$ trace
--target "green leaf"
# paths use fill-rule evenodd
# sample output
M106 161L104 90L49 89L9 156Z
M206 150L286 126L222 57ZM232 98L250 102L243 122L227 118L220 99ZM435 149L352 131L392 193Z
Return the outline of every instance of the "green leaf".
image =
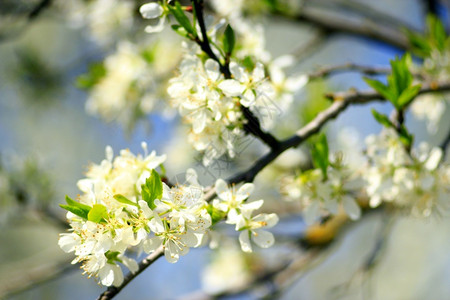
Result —
M227 214L223 211L216 208L211 204L207 206L207 210L211 217L212 222L212 226L213 225L217 223L225 218Z
M68 211L69 211L78 216L85 219L88 219L88 215L90 211L92 208L89 206L76 201L75 201L68 196L67 195L65 199L67 203L67 205L63 204L60 204L60 207Z
M372 113L377 122L384 126L388 128L391 127L391 128L395 128L394 124L389 120L388 116L385 115L380 113L373 109L372 108Z
M363 77L364 81L371 87L380 94L386 99L390 101L395 98L395 95L392 94L388 87L381 82L377 80L372 79L365 77Z
M154 209L156 207L154 203L155 198L156 199L160 199L162 198L163 188L162 181L158 173L154 170L152 170L151 176L146 179L146 183L142 185L142 197L144 201L146 201L150 209Z
M327 135L323 134L319 136L318 141L314 144L312 146L311 153L313 162L316 168L320 168L324 176L324 178L327 178L327 168L329 165L329 150L327 141L326 136Z
M406 106L413 100L415 96L419 93L421 86L420 84L416 84L418 85L411 86L403 91L401 95L399 97L397 101L397 104L402 108Z
M98 204L94 204L93 207L88 214L88 220L96 223L100 223L105 222L106 218L108 217L108 213L106 208L104 205Z
M89 66L88 71L88 72L84 74L79 76L76 80L76 86L81 89L90 89L94 86L105 76L107 72L103 62L99 62L101 63L94 63Z
M178 22L187 32L193 36L197 36L195 28L192 25L189 19L185 14L179 2L175 2L175 6L168 6L169 9L174 16Z
M224 50L227 55L231 55L235 45L235 35L233 30L231 26L228 24L225 30L223 40L223 46Z
M430 56L432 49L428 40L424 37L423 36L411 31L407 31L407 35L410 43L412 47L414 54L415 52L418 56L425 57Z
M430 42L441 52L445 50L445 46L447 35L445 31L445 27L437 16L431 14L427 16L427 24Z
M121 203L129 205L132 205L138 207L140 206L136 203L130 200L124 196L120 194L117 194L113 196L115 200L116 200Z

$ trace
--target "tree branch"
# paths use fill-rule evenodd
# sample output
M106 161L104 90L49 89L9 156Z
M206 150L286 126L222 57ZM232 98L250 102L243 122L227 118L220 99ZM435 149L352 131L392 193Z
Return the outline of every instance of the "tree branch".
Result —
M248 169L232 177L227 180L230 184L242 182L252 182L257 174L264 168L278 157L282 153L289 148L298 146L304 141L319 131L327 122L336 117L342 112L351 104L363 104L374 101L385 101L379 93L372 91L367 91L361 92L354 90L350 90L350 91L326 95L327 98L334 101L331 106L317 115L313 120L297 131L294 135L287 139L280 142L279 148L274 149L258 160ZM434 83L423 85L419 93L420 94L435 92L450 91L450 82L444 82L442 83Z
M372 75L391 74L391 67L376 67L359 65L354 63L346 63L344 64L326 67L323 67L311 73L307 76L311 79L316 79L325 77L344 72L349 72L356 71L362 73L366 75Z
M362 21L351 21L348 16L335 14L325 14L318 9L313 7L310 5L304 5L301 10L292 14L279 8L274 8L271 12L273 15L304 23L308 23L313 25L326 32L335 33L339 32L372 39L388 44L403 50L408 50L410 46L408 39L402 32L389 26L383 25L375 20L366 19Z

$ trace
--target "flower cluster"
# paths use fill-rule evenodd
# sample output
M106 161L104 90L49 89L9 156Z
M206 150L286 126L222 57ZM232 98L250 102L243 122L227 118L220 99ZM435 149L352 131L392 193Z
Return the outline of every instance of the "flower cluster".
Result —
M92 114L101 116L106 121L116 121L131 129L136 121L157 108L158 99L163 98L164 90L164 82L178 61L180 53L174 46L175 40L154 38L150 45L136 45L125 42L119 44L116 52L106 58L103 65L103 74L99 74L97 78L93 78L92 86L86 106L86 110Z
M188 169L187 184L170 187L163 183L155 169L163 163L165 156L157 156L154 152L147 154L147 146L142 144L146 154L136 156L127 150L122 150L119 156L113 159L112 149L107 146L106 153L107 159L103 160L100 165L92 165L87 173L87 178L80 180L77 185L85 193L76 201L67 197L67 205L61 206L68 210L67 217L70 221L72 233L62 233L58 244L66 252L73 252L76 256L72 263L82 262L82 267L89 276L99 277L100 282L106 286L118 286L123 282L123 275L119 262L129 268L131 272L137 271L138 265L133 259L126 256L126 250L132 248L138 252L151 253L162 246L167 260L173 263L188 252L190 247L198 247L211 224L211 218L206 208L207 205L203 198L203 188L198 184L195 171Z
M288 200L299 200L304 210L305 222L308 224L313 224L324 211L336 215L341 207L352 220L358 219L361 214L361 209L357 203L356 198L359 192L365 183L357 177L357 174L342 162L342 156L337 154L333 163L328 166L326 175L319 169L314 169L306 171L294 177L293 176L283 178L281 192L286 195Z
M169 82L168 92L172 100L172 105L178 109L184 121L193 127L189 135L189 140L196 150L204 152L203 164L207 165L227 152L231 158L235 156L235 142L244 135L243 126L246 122L241 111L241 106L249 108L260 120L263 128L267 129L271 127L274 119L274 114L278 109L272 100L274 95L274 89L270 82L266 79L263 65L258 62L251 72L235 62L230 62L230 71L233 79L226 79L220 70L219 64L212 59L202 60L198 47L194 45L190 47L184 43L185 53L180 68L180 74Z
M421 143L418 148L408 151L396 132L392 129L384 129L380 135L371 135L366 140L367 149L365 153L366 162L359 168L353 170L343 165L340 157L328 166L326 177L320 169L308 170L295 177L285 177L282 182L281 191L291 200L300 200L305 210L305 222L311 225L325 211L336 215L340 203L348 216L354 220L359 218L361 211L356 201L358 197L368 198L370 207L374 208L383 203L388 203L399 209L406 209L416 216L428 217L433 213L444 214L449 210L450 188L450 166L442 161L443 153L441 149L436 147L432 148L427 143Z
M241 247L244 252L252 252L251 240L261 248L267 248L273 245L274 241L273 234L263 229L272 227L276 225L278 221L278 217L275 213L269 214L264 213L252 216L253 212L258 209L263 205L264 201L260 200L247 203L245 201L254 190L254 185L250 183L246 183L236 190L234 186L230 187L221 179L218 179L215 184L215 188L218 198L213 200L213 208L228 215L225 223L235 225L236 231L240 231L239 240Z
M410 209L413 214L419 216L429 216L433 212L443 213L448 207L448 199L450 199L450 165L441 162L443 154L440 148L432 148L425 143L421 143L418 148L408 153L395 131L391 130L384 130L379 136L369 136L366 140L369 165L364 174L367 185L366 191L370 199L370 206L375 207L384 202L391 203L397 207Z

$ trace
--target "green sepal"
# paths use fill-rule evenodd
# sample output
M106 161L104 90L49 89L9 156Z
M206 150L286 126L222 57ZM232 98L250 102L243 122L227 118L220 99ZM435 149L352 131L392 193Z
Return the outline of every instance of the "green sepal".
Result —
M88 214L88 220L97 223L104 223L108 217L108 214L107 209L104 205L100 204L94 204L93 207Z
M108 251L104 254L107 259L107 262L110 264L115 264L115 262L122 262L121 259L118 258L118 255L120 255L120 252L116 251Z
M189 19L185 14L179 2L175 2L175 6L171 6L169 5L168 7L170 11L178 22L186 31L188 33L195 37L196 36L197 36L195 28L192 25Z
M234 31L230 25L228 24L225 30L223 40L223 48L225 52L225 54L229 56L232 52L234 48L235 44L235 36Z
M329 162L329 150L327 141L326 136L325 134L321 134L318 138L316 144L315 142L312 146L311 152L313 163L316 168L320 168L323 174L324 178L327 178L327 169L330 163Z
M63 204L58 205L64 209L71 212L76 215L82 218L87 220L88 219L88 215L90 211L92 208L89 206L76 201L75 201L68 196L67 197L67 194L65 199L67 203L67 205Z
M206 207L206 208L208 212L211 217L212 225L213 225L224 219L226 217L227 213L214 207L212 204L211 204Z
M152 170L151 176L147 178L145 184L142 185L142 197L144 201L146 201L150 209L152 209L156 208L156 204L155 206L154 201L156 199L160 199L162 198L163 188L162 181L159 174L154 170Z
M138 207L140 206L136 203L130 200L124 196L120 194L117 194L113 196L115 200L116 200L121 203L129 205L132 205Z

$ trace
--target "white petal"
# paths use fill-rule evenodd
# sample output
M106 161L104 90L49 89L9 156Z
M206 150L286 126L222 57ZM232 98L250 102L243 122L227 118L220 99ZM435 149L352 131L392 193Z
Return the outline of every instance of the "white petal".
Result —
M212 59L207 59L205 63L205 68L208 78L214 81L217 81L221 75L218 62Z
M252 73L253 81L255 82L263 80L265 76L264 71L264 65L259 62L258 62L255 67Z
M227 200L227 197L229 193L229 191L227 183L222 179L217 179L217 180L215 184L215 189L217 194L219 198L223 200Z
M437 147L432 149L428 158L425 164L425 168L429 170L435 170L437 167L442 158L443 154L443 152L439 147L438 149Z
M258 246L262 248L266 248L271 247L274 243L274 238L273 234L267 231L259 229L257 229L252 231L252 239Z
M153 19L161 16L163 12L163 9L159 3L153 2L152 3L148 3L141 6L139 10L143 18L149 19Z
M202 132L204 129L206 125L206 122L207 116L205 112L206 111L201 110L192 115L193 121L193 129L194 133L198 134Z
M316 221L319 216L320 210L319 202L318 201L314 201L305 209L304 214L304 220L307 225L311 225L312 224Z
M234 96L238 96L242 94L245 89L245 87L241 85L238 81L232 79L229 79L222 81L218 86L223 92L225 95L230 97Z
M352 197L346 196L344 196L342 201L344 209L349 217L351 218L349 219L355 220L359 219L361 215L361 210L359 206Z
M245 183L245 184L241 186L237 192L236 196L236 200L239 202L244 200L247 199L254 190L254 184L250 183Z
M155 251L156 249L162 245L162 239L158 237L154 237L149 239L148 239L143 242L143 249L146 253L150 253Z
M161 17L156 25L149 25L144 28L145 32L150 33L155 33L160 32L164 29L165 21L166 17L164 16L162 17Z
M241 232L239 236L239 240L241 248L243 251L248 253L252 252L252 249L249 236L251 234L250 231L246 230L245 230Z
M137 272L139 268L137 262L133 259L129 258L125 256L120 257L120 258L125 266L129 269L131 273L133 273Z

